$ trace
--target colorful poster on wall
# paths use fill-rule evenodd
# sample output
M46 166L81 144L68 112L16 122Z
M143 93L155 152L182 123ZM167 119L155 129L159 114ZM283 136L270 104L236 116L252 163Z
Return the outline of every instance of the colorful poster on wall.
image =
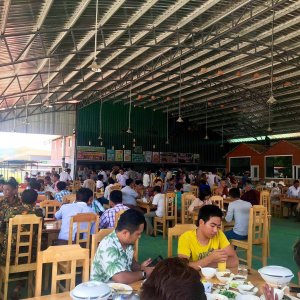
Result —
M152 151L144 151L144 158L145 162L151 163L152 159Z
M133 153L136 154L143 154L142 147L143 146L135 146L133 150Z
M123 161L123 150L115 150L115 161Z
M144 155L142 154L137 154L133 153L132 156L132 161L135 162L144 162Z
M124 161L130 162L131 160L131 150L124 150Z
M194 153L193 158L194 163L200 163L200 154L195 154Z
M159 152L152 152L152 163L160 163L160 157Z
M177 163L178 161L177 157L177 153L167 152L160 152L160 162L163 163Z
M115 159L115 150L111 149L107 149L107 161L114 161Z
M193 161L193 154L191 153L178 153L178 162L181 163L192 163Z
M77 149L77 159L80 160L99 161L105 161L106 157L105 151L105 147L94 147L78 146Z

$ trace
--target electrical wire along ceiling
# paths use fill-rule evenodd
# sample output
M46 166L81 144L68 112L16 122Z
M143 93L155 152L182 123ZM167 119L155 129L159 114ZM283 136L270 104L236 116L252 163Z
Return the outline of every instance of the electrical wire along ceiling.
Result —
M168 113L168 117L181 122L189 122L207 134L207 129L231 138L261 135L272 132L278 134L300 131L300 70L299 66L300 40L300 0L131 0L2 0L0 4L0 122L16 118L24 118L29 125L31 115L55 111L74 110L77 104L79 109L97 101L130 104L133 110L138 106Z

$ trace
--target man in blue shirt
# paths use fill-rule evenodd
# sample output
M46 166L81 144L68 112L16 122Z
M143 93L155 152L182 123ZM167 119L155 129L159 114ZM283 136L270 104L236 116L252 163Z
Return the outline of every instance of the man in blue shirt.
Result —
M69 230L71 217L72 217L80 213L94 213L93 209L90 206L93 200L93 193L90 189L86 188L82 188L77 191L76 196L76 202L68 204L65 204L61 206L60 210L55 213L55 219L62 219L61 229L58 238L57 244L67 244L69 237ZM77 224L74 224L73 229L73 234L72 238L74 242L77 229ZM94 226L91 227L91 233L95 232L94 231Z
M67 195L71 194L71 192L67 190L66 189L66 182L62 181L59 181L57 184L57 188L58 192L55 194L54 199L60 202L63 202L63 197Z
M126 179L126 186L121 190L123 195L123 204L127 206L127 207L134 208L137 206L136 200L138 196L138 193L133 189L134 185L134 181L133 180L129 178L130 179Z

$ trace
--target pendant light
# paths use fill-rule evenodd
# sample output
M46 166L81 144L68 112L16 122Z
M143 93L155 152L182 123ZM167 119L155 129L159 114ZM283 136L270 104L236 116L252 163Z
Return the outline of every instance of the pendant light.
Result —
M16 105L14 108L14 112L13 127L13 131L11 132L16 132Z
M132 80L131 82L130 87L130 91L129 98L130 96L129 109L128 115L129 119L128 117L129 122L127 131L126 131L128 134L132 134L133 133L131 129L131 116L132 100L132 96L131 92L132 86Z
M47 88L47 99L44 105L44 106L48 108L52 108L53 107L50 101L50 84L49 86L50 82L50 70L51 66L50 57L49 55L48 66L48 74L47 78L48 76L47 81L48 81Z
M29 100L28 102L29 98L27 93L27 100L25 106L25 119L23 123L25 125L30 125L29 121L28 120L28 108Z
M97 73L101 72L101 68L100 67L97 63L96 61L97 51L97 43L98 25L98 0L96 0L96 8L95 25L95 35L94 52L94 59L90 67L93 72Z
M179 95L178 110L178 114L179 116L177 120L175 121L179 123L180 123L184 122L181 115L181 95L182 79L182 73L181 60L181 56L180 57L180 88ZM182 56L182 51L181 49L181 54Z
M274 29L275 13L274 4L274 0L272 2L273 17L272 15L272 24L271 43L271 66L270 77L271 75L270 82L270 97L267 101L268 104L271 105L276 103L277 101L274 97L273 93L274 69ZM270 107L269 108L270 110Z
M207 101L206 103L206 121L205 126L206 134L204 138L206 140L210 139L209 138L207 132Z
M271 45L271 68L270 77L271 75L270 82L270 87L271 93L270 97L267 101L268 106L268 125L267 132L272 132L271 123L271 105L275 104L278 101L274 98L273 94L273 90L274 70L274 25L275 17L274 0L272 2L273 15L272 20L272 31L271 38L272 36Z
M98 138L100 142L100 146L104 145L103 144L102 131L102 109L103 101L101 97L100 108L99 123L99 136Z
M166 122L167 137L167 139L165 144L168 145L169 145L169 130L168 126L169 128L168 123L168 105L167 107Z
M223 148L224 146L224 136L223 127L223 123L222 126L221 137L222 141L220 147Z

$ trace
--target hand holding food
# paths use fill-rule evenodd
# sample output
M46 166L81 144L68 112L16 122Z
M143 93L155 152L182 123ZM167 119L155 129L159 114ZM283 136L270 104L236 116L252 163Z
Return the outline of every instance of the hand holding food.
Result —
M214 250L209 256L212 262L217 263L226 261L228 256L227 257L227 253L222 249L218 249L220 250Z

